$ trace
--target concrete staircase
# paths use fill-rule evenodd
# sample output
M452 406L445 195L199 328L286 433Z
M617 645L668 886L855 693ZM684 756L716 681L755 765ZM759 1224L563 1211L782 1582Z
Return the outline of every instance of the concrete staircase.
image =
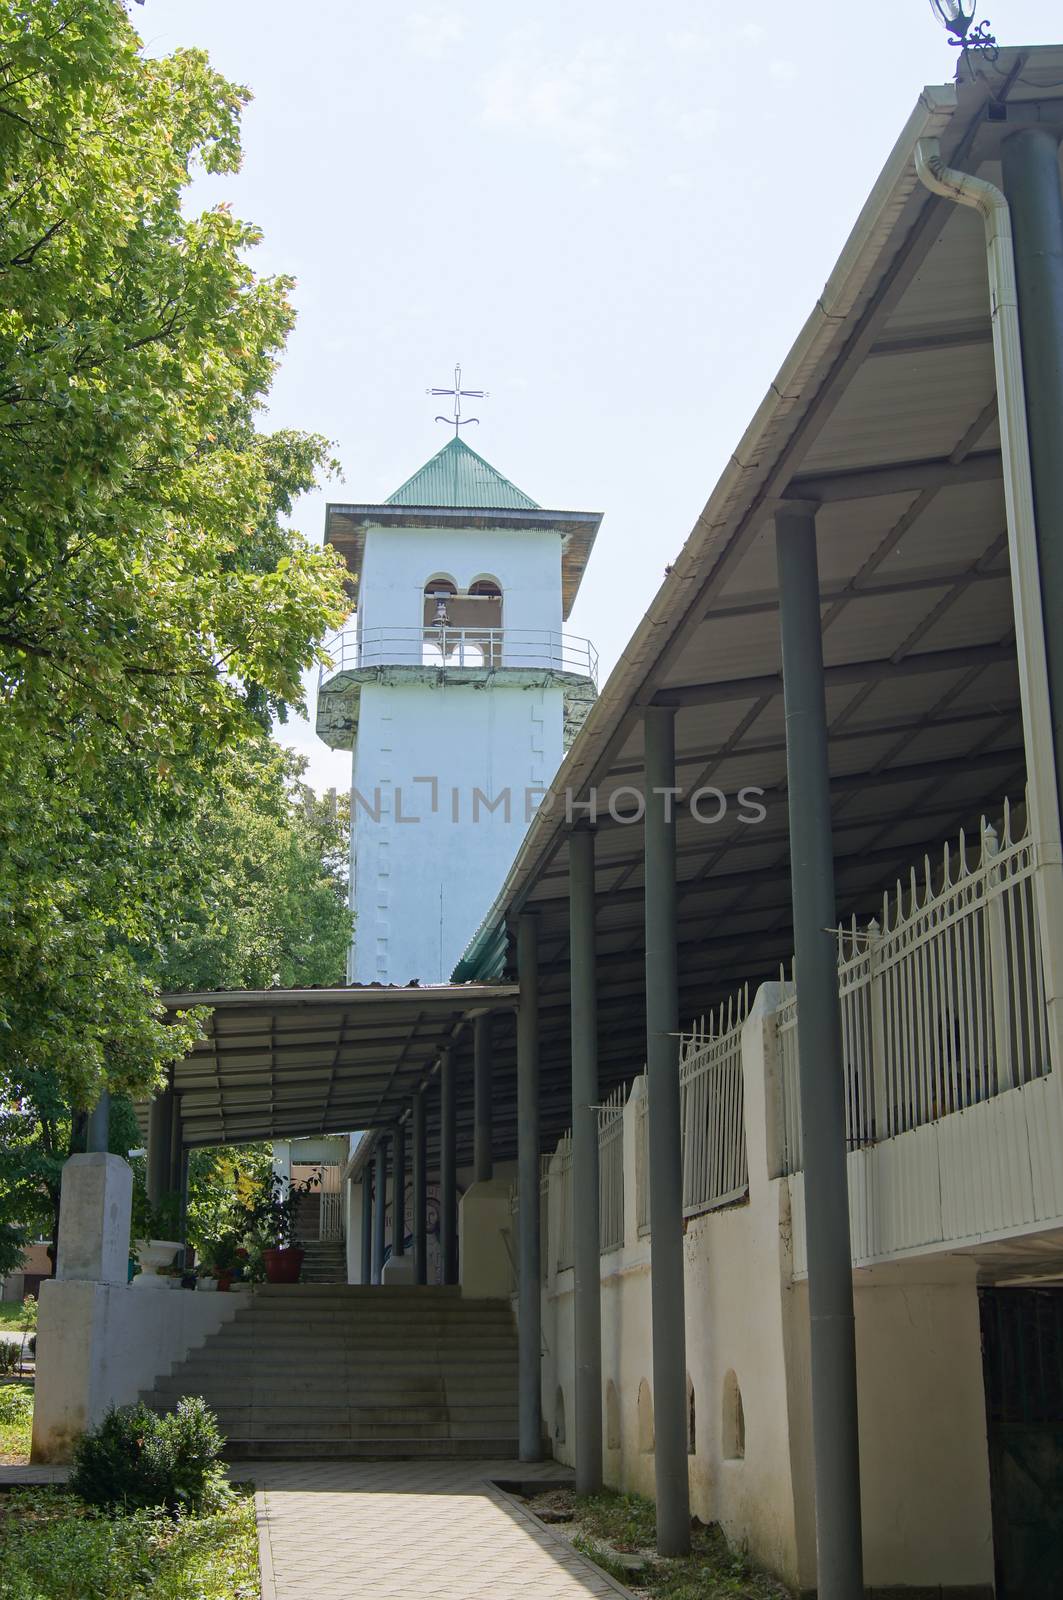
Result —
M513 1457L517 1448L517 1352L515 1328L508 1301L463 1301L457 1288L302 1284L264 1287L254 1294L241 1293L241 1311L142 1397L157 1411L169 1410L182 1395L202 1395L218 1416L230 1459L341 1457Z
M300 1281L305 1284L347 1284L346 1249L343 1241L310 1241L304 1242L304 1259Z

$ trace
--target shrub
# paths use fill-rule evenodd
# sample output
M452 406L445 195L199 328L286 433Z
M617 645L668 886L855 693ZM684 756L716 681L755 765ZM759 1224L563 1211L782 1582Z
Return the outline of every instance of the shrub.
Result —
M224 1442L213 1414L199 1396L180 1399L175 1411L159 1417L142 1403L110 1410L97 1429L83 1436L77 1447L68 1487L86 1503L103 1508L153 1508L200 1513L216 1510L232 1496L219 1457Z
M21 1355L21 1349L19 1344L0 1338L0 1375L14 1374L20 1365Z
M5 1384L0 1387L0 1423L22 1423L32 1415L33 1407L33 1395L29 1388L20 1384Z

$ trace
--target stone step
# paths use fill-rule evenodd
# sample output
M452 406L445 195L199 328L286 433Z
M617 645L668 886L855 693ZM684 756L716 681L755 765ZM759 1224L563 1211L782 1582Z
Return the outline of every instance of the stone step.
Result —
M251 1410L267 1414L278 1421L302 1422L308 1420L343 1422L356 1430L361 1423L402 1423L416 1416L433 1421L446 1420L448 1414L456 1423L477 1420L488 1425L495 1416L516 1421L516 1395L512 1393L502 1399L478 1401L462 1397L404 1397L376 1402L365 1397L344 1400L324 1394L297 1400L280 1401L272 1391L235 1393L219 1392L202 1396L219 1417L228 1417ZM172 1404L170 1397L155 1390L151 1395L156 1409L169 1409Z
M516 1415L500 1420L498 1427L482 1418L466 1422L455 1422L446 1418L350 1423L343 1419L276 1420L263 1412L235 1411L218 1419L221 1432L230 1444L248 1438L297 1441L313 1440L398 1442L425 1439L501 1439L516 1435Z
M455 1301L463 1304L461 1289L456 1283L346 1283L339 1292L348 1299L370 1299L396 1301ZM299 1283L262 1283L258 1292L262 1299L284 1299L299 1294ZM501 1295L475 1302L479 1306L504 1306L506 1300Z
M258 1331L294 1340L316 1333L387 1343L398 1340L446 1340L450 1342L469 1340L516 1340L514 1323L500 1320L468 1321L425 1319L397 1319L385 1321L371 1318L340 1318L309 1312L301 1318L260 1315L240 1308L214 1337L227 1333L246 1335Z
M201 1395L213 1409L225 1403L227 1396L240 1405L302 1405L391 1406L407 1405L490 1406L506 1405L514 1399L517 1387L510 1377L498 1382L439 1382L431 1384L393 1382L385 1386L348 1384L344 1381L315 1384L283 1384L257 1374L242 1384L235 1384L220 1374L209 1376L160 1379L150 1393L168 1405L173 1405L184 1395Z
M310 1317L332 1319L343 1323L392 1326L434 1326L495 1325L515 1326L515 1319L510 1307L492 1307L479 1314L475 1309L454 1305L414 1307L386 1304L374 1306L361 1302L348 1302L326 1298L322 1291L343 1288L340 1284L318 1283L301 1285L308 1298L301 1304L289 1301L263 1300L253 1293L237 1291L242 1315L253 1314L264 1319L294 1323Z
M517 1456L518 1444L515 1432L512 1437L496 1438L381 1440L322 1440L306 1439L282 1441L249 1436L227 1441L225 1456L232 1461L263 1459L285 1460L346 1459L380 1460L437 1458L448 1459L512 1460Z
M485 1404L517 1392L517 1371L479 1375L470 1373L452 1374L394 1373L380 1381L343 1371L332 1374L300 1374L293 1378L282 1372L247 1371L243 1375L224 1369L190 1371L182 1369L156 1381L152 1393L200 1393L207 1396L233 1392L275 1395L282 1402L287 1397L309 1398L323 1393L343 1403L389 1402L392 1397L437 1396L455 1401L483 1397Z
M271 1339L258 1342L206 1343L191 1351L187 1360L202 1365L225 1359L231 1366L243 1361L279 1365L288 1369L319 1370L341 1367L368 1374L383 1373L394 1370L415 1371L448 1369L478 1371L486 1368L515 1367L518 1357L515 1342L489 1348L473 1345L450 1347L433 1344L420 1344L408 1346L370 1347L343 1341L303 1344Z
M511 1395L503 1402L490 1405L416 1402L363 1406L331 1403L326 1396L319 1396L314 1404L280 1407L261 1397L220 1395L206 1401L225 1433L246 1432L250 1420L302 1431L309 1425L327 1425L354 1436L360 1436L366 1428L402 1428L414 1424L458 1432L471 1427L484 1434L517 1431L518 1409L515 1397ZM172 1410L175 1402L169 1397L152 1394L150 1407L161 1415Z
M382 1372L396 1366L409 1371L437 1371L450 1367L471 1368L512 1365L517 1359L515 1350L507 1345L490 1348L479 1346L449 1351L438 1346L415 1346L396 1361L394 1351L338 1343L310 1342L293 1347L284 1343L263 1341L235 1343L223 1346L207 1347L196 1354L211 1361L225 1360L231 1368L246 1363L298 1364L301 1368L326 1370L342 1367L367 1374Z
M505 1397L516 1391L518 1378L516 1368L486 1372L393 1372L381 1379L346 1370L292 1375L280 1367L242 1372L229 1366L217 1365L213 1367L180 1368L174 1373L158 1380L154 1392L173 1394L211 1394L235 1390L303 1394L327 1393L341 1399L359 1400L363 1395L379 1395L383 1398L439 1393L457 1399L480 1394L490 1398Z
M422 1337L396 1338L390 1341L370 1340L316 1329L302 1337L264 1329L247 1331L234 1327L230 1338L206 1341L194 1351L213 1352L223 1347L250 1355L283 1354L306 1361L314 1356L353 1359L367 1364L379 1359L383 1366L396 1359L408 1364L420 1360L456 1360L468 1363L497 1357L516 1356L516 1339L499 1336L485 1336L456 1339Z

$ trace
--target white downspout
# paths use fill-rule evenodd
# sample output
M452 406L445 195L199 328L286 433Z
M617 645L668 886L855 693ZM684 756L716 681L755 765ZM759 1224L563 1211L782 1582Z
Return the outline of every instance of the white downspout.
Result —
M1057 1074L1063 1073L1063 860L1037 543L1010 208L1002 190L986 180L948 167L943 161L937 138L922 138L915 147L915 167L922 184L933 193L980 212L984 222L1014 614L1028 777L1028 828L1038 857L1037 890L1051 1063Z

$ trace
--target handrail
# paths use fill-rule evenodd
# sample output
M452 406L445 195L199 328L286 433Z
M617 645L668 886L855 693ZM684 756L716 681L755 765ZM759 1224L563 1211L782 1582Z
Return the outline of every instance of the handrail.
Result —
M385 665L430 667L443 671L452 670L516 668L559 671L589 678L597 688L599 656L591 641L556 630L506 628L421 626L409 627L347 628L325 642L332 663L321 667L319 684L322 688L341 672Z

